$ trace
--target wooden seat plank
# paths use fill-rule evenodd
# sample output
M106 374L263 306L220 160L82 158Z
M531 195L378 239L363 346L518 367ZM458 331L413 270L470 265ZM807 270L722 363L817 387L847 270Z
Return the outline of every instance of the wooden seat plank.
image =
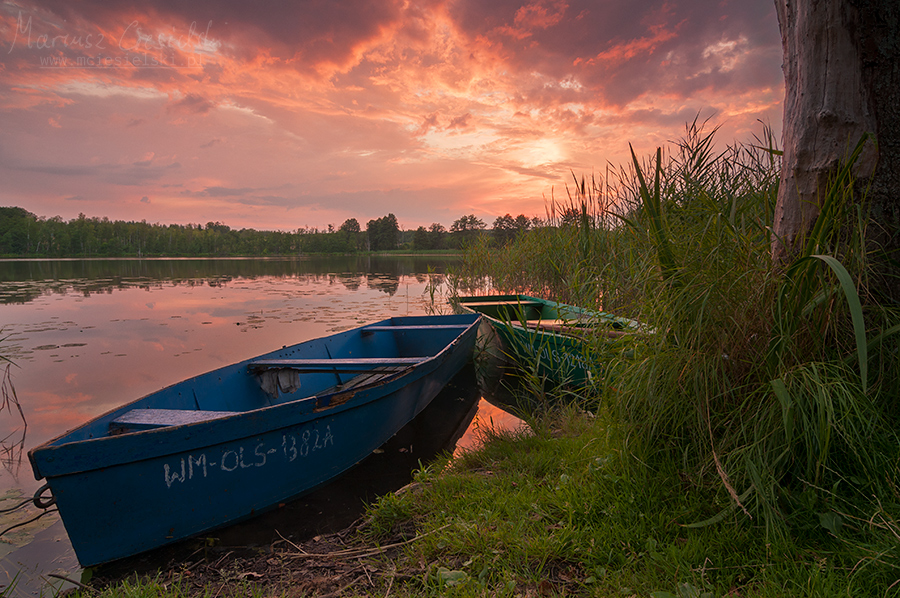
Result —
M133 409L110 421L110 432L116 432L146 430L169 426L186 425L234 415L241 412L170 409Z
M257 360L249 363L248 368L255 372L271 369L292 369L307 372L366 372L385 367L408 367L425 361L429 357L398 357L394 358L349 358L327 359L273 359Z
M486 301L460 302L460 305L469 307L492 306L513 306L536 307L542 307L546 304L536 301L511 301L508 300L504 301Z
M378 325L368 326L361 329L362 332L387 331L424 330L424 331L435 330L465 330L470 325L443 324L441 325Z
M628 335L628 332L619 330L611 330L601 327L592 327L590 322L585 323L583 322L545 319L547 320L527 320L525 323L528 328L550 332L566 334L572 336L580 336L594 334L611 338L619 338ZM515 327L522 328L522 323L514 321L510 323Z

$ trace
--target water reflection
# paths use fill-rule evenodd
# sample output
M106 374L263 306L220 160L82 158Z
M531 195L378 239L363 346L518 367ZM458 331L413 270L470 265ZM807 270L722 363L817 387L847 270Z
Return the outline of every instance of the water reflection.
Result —
M5 436L0 437L0 461L7 472L13 474L18 471L22 464L25 451L25 441L27 429L27 422L10 376L11 364L7 364L0 375L0 414L17 423L17 427L13 427Z
M425 282L421 276L430 269L440 274L454 258L440 257L342 256L324 256L312 258L244 258L224 259L190 258L72 260L0 260L0 303L27 303L45 294L79 293L86 297L119 289L136 287L148 290L166 283L191 287L198 285L218 286L240 279L255 279L263 277L292 278L318 282L322 279L343 284L348 290L357 291L366 281L370 287L392 295L398 291L402 277L412 277L419 283Z
M276 348L397 315L417 315L447 308L432 302L431 285L446 268L446 260L348 257L316 260L129 260L0 262L0 353L15 361L9 373L28 424L26 436L22 423L8 412L0 413L0 437L11 441L0 477L1 504L32 494L38 485L22 458L23 452L108 410L175 382ZM269 542L274 531L294 534L277 519L279 512L291 522L322 522L342 512L341 503L359 509L363 501L407 482L411 471L439 447L452 449L457 438L427 427L397 436L397 444L372 457L376 470L361 469L344 483L349 490L363 491L363 497L344 498L326 493L323 498L307 497L308 513L301 516L302 504L267 515L274 518L257 538L245 527L223 533L222 543ZM17 573L37 580L50 571L72 572L76 562L59 520L53 515L26 529L0 555L13 550L2 563L11 580ZM438 423L462 429L469 418L488 423L502 416L481 399L470 372L464 382L454 382L449 402L463 410L455 420L447 415L450 407L435 402ZM471 447L474 437L459 443ZM434 298L443 302L440 288Z

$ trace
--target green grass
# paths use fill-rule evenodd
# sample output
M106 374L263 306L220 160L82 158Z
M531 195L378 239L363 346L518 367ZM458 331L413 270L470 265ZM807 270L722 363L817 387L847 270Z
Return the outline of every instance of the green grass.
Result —
M714 525L690 526L729 506L729 497L703 477L697 477L667 458L646 462L633 452L607 415L592 417L570 410L556 416L533 420L534 434L493 435L485 447L451 462L440 463L418 473L416 491L383 497L372 510L367 541L376 542L413 523L420 536L395 563L425 563L424 572L393 591L399 595L516 596L536 592L543 595L640 596L771 596L882 595L900 573L871 559L858 561L859 542L877 552L875 540L880 534L863 526L839 530L837 537L818 525L792 538L770 538L762 526L749 524L734 511ZM888 542L879 549L891 551Z
M246 583L238 580L227 584L220 583L213 587L197 587L191 583L188 577L175 580L164 580L160 577L152 578L136 578L128 579L99 591L82 591L81 596L91 596L97 598L212 598L220 596L242 596L250 598L262 598L273 595L261 587ZM283 595L282 591L274 595Z

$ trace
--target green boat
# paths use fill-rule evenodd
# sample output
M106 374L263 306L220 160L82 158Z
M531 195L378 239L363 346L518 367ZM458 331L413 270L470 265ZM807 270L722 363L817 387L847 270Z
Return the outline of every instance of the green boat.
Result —
M524 295L491 295L483 296L459 297L454 304L458 313L481 313L497 337L504 356L518 367L542 377L552 384L579 387L591 385L602 376L602 363L598 351L621 343L622 338L641 329L639 322L605 313ZM596 338L601 338L606 342L596 343Z

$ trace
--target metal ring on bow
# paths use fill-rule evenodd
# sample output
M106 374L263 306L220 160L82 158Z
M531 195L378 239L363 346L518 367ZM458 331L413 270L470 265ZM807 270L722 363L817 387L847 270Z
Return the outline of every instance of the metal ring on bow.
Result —
M35 492L32 500L35 506L40 509L47 509L56 503L56 498L51 494L48 499L43 499L42 495L45 491L50 489L49 484L45 484Z

